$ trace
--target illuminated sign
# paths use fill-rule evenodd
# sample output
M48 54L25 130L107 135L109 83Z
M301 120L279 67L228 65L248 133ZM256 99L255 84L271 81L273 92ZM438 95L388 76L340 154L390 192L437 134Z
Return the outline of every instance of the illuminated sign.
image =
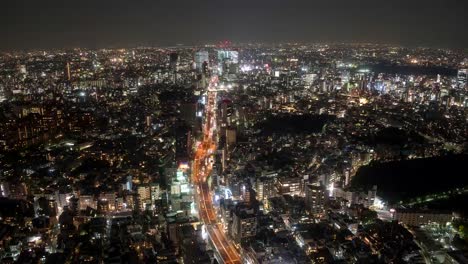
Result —
M189 169L189 166L187 162L183 162L179 164L179 169Z
M189 193L189 185L187 184L182 184L180 187L180 192L183 193Z

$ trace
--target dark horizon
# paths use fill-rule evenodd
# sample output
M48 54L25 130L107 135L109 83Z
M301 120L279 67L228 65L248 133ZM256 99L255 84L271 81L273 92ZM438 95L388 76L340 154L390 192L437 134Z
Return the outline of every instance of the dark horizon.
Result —
M158 3L145 0L129 3L123 0L94 2L87 0L76 3L53 0L44 1L20 0L4 3L0 13L0 35L4 41L0 42L0 50L4 51L65 48L95 48L149 46L166 46L180 43L189 45L193 44L212 43L227 39L233 42L255 42L278 43L292 42L309 43L372 43L391 44L412 47L418 46L456 49L468 47L468 35L464 33L468 23L466 12L468 5L466 1L420 1L375 1L365 0L357 2L338 0L315 2L300 0L284 2L278 0L268 1L260 0L255 2L242 0L234 2L207 1L197 2L182 0Z

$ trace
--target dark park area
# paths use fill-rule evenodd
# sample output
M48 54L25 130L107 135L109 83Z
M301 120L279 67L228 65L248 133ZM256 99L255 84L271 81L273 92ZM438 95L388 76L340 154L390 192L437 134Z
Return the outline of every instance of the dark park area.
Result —
M403 201L433 193L439 193L448 191L455 188L468 185L468 177L463 177L466 172L466 164L468 161L468 155L462 154L460 155L450 155L439 157L397 161L384 163L374 162L359 169L352 181L352 188L358 188L369 189L374 185L378 185L378 195L392 203Z

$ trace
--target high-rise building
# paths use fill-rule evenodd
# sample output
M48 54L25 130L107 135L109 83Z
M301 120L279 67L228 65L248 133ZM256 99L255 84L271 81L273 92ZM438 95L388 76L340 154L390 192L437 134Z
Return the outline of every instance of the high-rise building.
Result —
M238 51L226 50L218 50L217 53L218 62L220 63L226 60L228 60L235 64L239 63L238 56L239 58L239 54Z
M257 227L257 218L253 209L249 208L245 208L240 206L238 206L233 214L233 220L231 232L232 236L237 243L240 243L244 239L255 236Z
M250 204L252 204L255 199L255 191L248 185L243 185L241 192L242 193L242 197L245 203Z
M258 178L255 185L256 197L258 201L264 202L269 198L275 196L277 194L275 186L275 178L271 177L262 177Z
M238 51L226 50L218 50L217 54L218 64L218 71L220 75L232 74L236 74L238 70L238 65L239 61L238 56Z
M467 85L467 81L468 69L459 69L458 72L457 76L457 80L458 88L461 89L465 89L466 85Z
M177 82L177 65L179 58L179 57L178 53L174 52L173 52L169 54L170 64L170 68L173 74L174 80L172 81Z
M292 196L301 194L301 179L298 177L290 177L286 178L279 178L276 184L277 190L279 195L292 195Z
M138 186L137 190L139 201L140 210L141 209L143 210L147 208L147 206L151 206L153 205L155 200L159 199L159 198L161 194L159 186L156 184L144 184L146 185L142 185Z
M160 188L158 184L151 184L150 187L151 195L151 199L154 203L154 201L159 199L161 194L161 192Z
M311 185L307 185L305 189L305 201L306 209L311 213L316 216L318 216L322 215L325 211L325 205L328 197L327 192L324 186Z
M195 69L200 72L204 71L203 70L203 65L205 62L205 65L209 66L209 55L208 51L199 51L195 53L195 59L194 57L195 63Z

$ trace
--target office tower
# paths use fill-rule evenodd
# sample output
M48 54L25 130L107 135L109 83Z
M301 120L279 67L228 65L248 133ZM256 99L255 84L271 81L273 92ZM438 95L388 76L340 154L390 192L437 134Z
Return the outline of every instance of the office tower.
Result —
M232 200L233 199L221 199L220 202L220 206L221 222L222 222L224 226L224 230L230 230L231 227L232 229L232 213L231 213L235 206Z
M246 204L250 204L249 205L253 203L255 199L255 191L248 185L243 185L241 192L242 194L242 198Z
M226 60L230 60L232 63L236 64L240 61L238 59L239 55L238 51L226 50L218 50L217 53L218 62L220 63Z
M257 200L262 201L260 202L265 202L268 198L273 197L277 195L277 192L275 186L275 178L271 177L262 177L257 179L255 186L256 196Z
M173 52L169 54L170 62L170 68L173 73L174 77L174 83L177 82L177 65L179 57L178 53L174 52Z
M292 195L292 196L301 194L301 178L297 177L289 177L285 178L279 178L276 184L278 195Z
M252 237L256 235L257 223L257 218L253 209L251 208L247 208L242 206L238 206L235 210L233 214L233 220L231 232L232 236L237 243L239 243L245 239Z
M326 190L324 186L311 185L307 185L305 189L305 200L306 208L309 212L315 216L321 216L325 211L325 206L327 199L328 195L326 194Z
M144 210L148 208L148 206L153 206L154 201L159 199L161 192L159 186L155 184L144 184L146 185L142 185L138 186L137 190L139 201L139 206L141 210Z
M209 55L208 51L199 51L195 53L195 59L194 57L195 63L195 69L199 72L203 72L204 64L205 64L206 69L209 65Z
M457 80L458 88L461 89L465 89L467 82L468 69L459 69L458 72L457 76Z
M233 74L237 73L239 60L238 59L238 51L226 50L218 50L217 54L218 66L218 72L222 75L229 74Z

